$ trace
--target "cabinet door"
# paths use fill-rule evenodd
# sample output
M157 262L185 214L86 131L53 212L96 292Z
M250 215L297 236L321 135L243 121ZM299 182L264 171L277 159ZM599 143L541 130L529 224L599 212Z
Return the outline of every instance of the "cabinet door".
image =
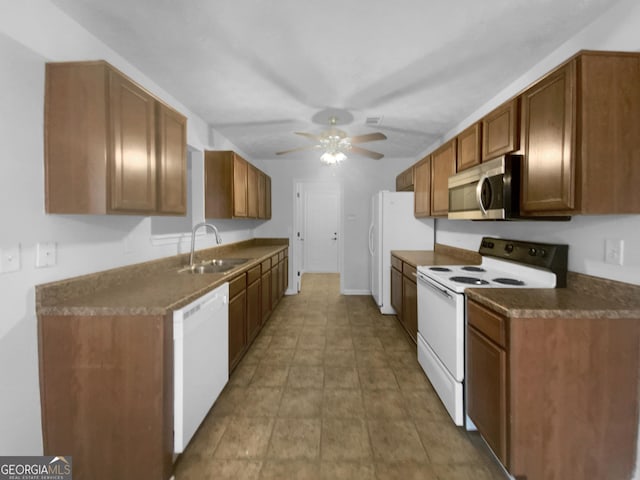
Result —
M457 136L457 170L458 172L481 163L481 123L477 122Z
M521 209L526 212L568 211L574 208L575 164L573 160L573 148L575 137L575 89L576 65L573 61L529 89L522 96L522 119L524 134L524 155L522 173L522 198Z
M273 310L277 304L279 299L279 287L280 267L280 263L274 263L271 270L271 306Z
M186 152L186 118L175 111L157 102L157 143L158 165L158 210L162 213L185 215L187 210L187 175Z
M261 304L261 280L259 279L247 287L247 339L248 343L251 342L258 332L262 323Z
M417 343L417 330L418 326L417 311L417 283L404 276L402 278L403 285L402 306L404 325L412 340Z
M513 152L519 149L519 120L518 113L519 102L517 98L502 105L483 118L482 123L482 162L504 154Z
M468 325L467 330L467 408L468 414L493 451L501 461L503 465L507 465L507 435L506 372L506 351L492 342L474 328Z
M229 371L231 372L243 355L246 343L246 315L247 311L246 296L246 290L243 290L230 301L229 306Z
M399 321L403 324L402 306L403 308L402 299L402 273L395 268L391 268L391 304L395 311Z
M431 157L427 156L414 166L414 217L428 217L431 213Z
M262 318L261 322L264 323L267 319L271 311L271 270L266 270L268 271L263 272L261 279L261 312Z
M138 86L113 71L109 71L111 142L109 153L110 191L110 207L111 211L134 212L153 212L156 208L156 167L155 100Z
M456 162L456 139L453 139L448 142L436 150L431 156L431 216L448 216L448 180L450 176L455 174Z
M250 218L258 218L259 204L258 177L258 170L253 166L248 164L247 177L247 193L248 211L247 216Z
M272 215L272 204L271 197L272 199L271 190L271 177L267 175L265 177L265 206L266 214L265 219L271 219Z
M284 292L285 294L288 289L289 281L289 265L288 256L285 256L283 263L284 268L283 269L283 283L284 281L283 294Z
M267 219L266 210L266 176L262 171L258 171L258 218L263 219Z
M247 190L248 167L248 163L238 155L234 154L233 157L233 217L247 217L248 213Z

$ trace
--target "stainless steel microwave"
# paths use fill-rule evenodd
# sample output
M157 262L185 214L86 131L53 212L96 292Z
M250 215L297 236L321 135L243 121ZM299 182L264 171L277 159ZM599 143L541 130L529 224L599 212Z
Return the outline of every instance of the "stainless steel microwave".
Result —
M468 169L449 177L448 184L449 206L448 219L503 220L519 217L519 199L520 171L521 155L504 155Z

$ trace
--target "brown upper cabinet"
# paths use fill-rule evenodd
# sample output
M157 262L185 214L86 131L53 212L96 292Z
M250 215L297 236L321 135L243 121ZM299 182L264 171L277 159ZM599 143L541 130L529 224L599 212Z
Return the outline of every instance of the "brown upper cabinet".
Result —
M456 173L456 161L457 143L455 138L435 150L431 156L431 216L442 216L446 217L448 214L448 178Z
M47 213L78 214L136 214L159 215L165 214L186 215L186 118L166 105L104 61L81 62L47 63L46 68L45 114L45 200Z
M640 54L613 52L581 52L533 85L522 94L523 159L521 211L526 215L608 214L640 213L640 197L637 193L637 187L640 183L640 136L637 129L640 124Z
M233 151L205 151L205 218L271 218L271 178L259 170Z
M414 217L427 217L431 215L431 155L427 155L427 156L414 165Z
M457 136L457 157L456 161L457 167L456 169L458 172L476 165L480 164L482 159L481 142L481 138L482 126L481 122L477 122L469 127Z
M520 137L519 128L519 98L514 98L494 110L483 118L481 122L482 136L482 161L489 160L498 156L519 150L519 141Z
M412 165L411 167L400 173L396 178L396 191L414 191L414 170Z

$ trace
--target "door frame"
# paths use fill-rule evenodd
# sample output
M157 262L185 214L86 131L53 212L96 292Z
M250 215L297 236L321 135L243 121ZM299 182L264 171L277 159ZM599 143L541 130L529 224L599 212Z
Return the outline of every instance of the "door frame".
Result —
M294 230L292 234L293 241L292 246L293 259L294 287L296 293L299 293L301 286L301 277L303 273L304 243L303 235L305 210L304 205L304 196L305 190L322 189L334 191L338 194L338 226L339 230L338 235L338 270L340 281L340 293L343 294L344 290L344 286L343 282L344 276L344 264L343 260L344 244L344 190L342 182L338 181L321 181L305 179L294 179L293 198L293 222Z

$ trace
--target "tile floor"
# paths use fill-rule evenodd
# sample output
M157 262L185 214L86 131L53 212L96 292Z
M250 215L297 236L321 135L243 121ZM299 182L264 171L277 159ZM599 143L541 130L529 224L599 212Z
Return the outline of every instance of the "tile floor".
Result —
M415 345L410 342L394 316L381 316L369 296L340 296L338 274L305 274L300 295L284 297L231 377L228 384L176 466L176 480L271 479L364 479L479 480L504 478L477 434L469 434L454 426L417 363Z

